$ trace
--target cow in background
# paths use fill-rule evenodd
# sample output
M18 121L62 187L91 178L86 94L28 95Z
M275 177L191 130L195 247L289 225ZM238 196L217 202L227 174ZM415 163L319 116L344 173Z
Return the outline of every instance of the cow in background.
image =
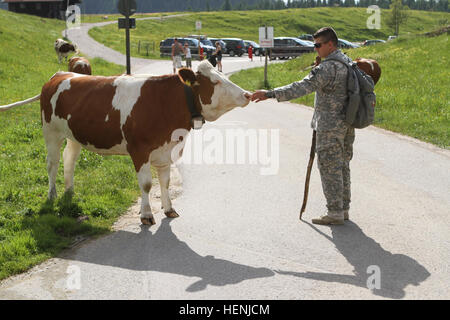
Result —
M79 51L75 44L71 44L66 41L62 39L57 39L54 44L54 46L57 56L58 54L58 60L61 64L63 56L65 59L66 62L67 60L68 55L74 53L78 55Z
M372 59L361 58L357 58L357 59L353 61L356 62L357 66L368 75L371 76L374 82L374 86L377 83L381 75L381 69L377 61ZM317 67L321 62L321 58L318 56L316 56L315 61L309 68ZM301 71L305 71L308 68L305 69Z
M91 66L87 58L81 57L72 57L69 61L68 70L69 72L73 72L81 74L91 75L92 73Z

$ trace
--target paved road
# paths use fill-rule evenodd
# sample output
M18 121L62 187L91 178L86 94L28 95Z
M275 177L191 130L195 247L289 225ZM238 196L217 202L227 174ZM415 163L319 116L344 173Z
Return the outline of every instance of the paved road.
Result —
M123 54L111 49L89 37L88 32L92 27L99 27L118 22L112 21L88 24L82 24L80 28L76 29L69 29L68 34L68 38L73 42L77 44L81 52L91 58L100 57L108 61L121 65L125 65L127 59ZM156 60L137 58L131 57L131 73L152 74L158 75L172 73L172 62L169 60ZM232 57L225 56L223 60L223 73L228 74L243 69L264 65L264 61L263 57L255 57L251 63L246 56L240 57ZM147 18L137 18L138 21L142 20L161 19L156 17L151 17ZM164 19L176 19L179 15L167 16ZM199 62L194 60L192 63L194 70Z
M302 222L298 220L311 137L309 125L312 114L311 108L271 100L234 110L190 137L185 148L184 162L178 164L180 175L174 175L171 193L181 218L169 220L160 212L156 215L157 224L149 228L140 225L136 205L116 223L114 233L96 240L85 241L57 258L49 260L25 274L8 279L0 284L0 298L28 299L301 299L449 299L450 223L450 152L416 140L372 127L357 132L352 164L353 198L350 220L343 226L314 226L309 220L324 212L324 202L317 167L313 167L309 203ZM230 138L238 129L255 136L256 145L249 142L245 150L257 150L246 155L240 164L225 164L232 150L225 147L232 144ZM199 141L203 141L202 164L196 164L195 152ZM157 213L160 206L157 189L152 190L152 206ZM225 151L221 153L213 147L222 143ZM248 159L256 155L252 164Z

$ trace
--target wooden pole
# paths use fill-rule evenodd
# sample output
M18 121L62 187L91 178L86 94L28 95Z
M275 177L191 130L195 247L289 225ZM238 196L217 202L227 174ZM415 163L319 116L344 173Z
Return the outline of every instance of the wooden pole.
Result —
M315 154L316 138L316 131L314 130L313 132L311 149L310 152L310 157L309 162L307 167L307 171L305 183L304 194L303 203L301 209L299 218L300 220L302 219L302 215L305 210L307 202L309 189L309 185L312 167L314 159Z
M130 21L129 19L129 15L126 15L125 21L126 25L125 31L126 33L126 62L127 74L129 75L131 74L130 59L130 34L129 25ZM128 2L127 3L128 5Z

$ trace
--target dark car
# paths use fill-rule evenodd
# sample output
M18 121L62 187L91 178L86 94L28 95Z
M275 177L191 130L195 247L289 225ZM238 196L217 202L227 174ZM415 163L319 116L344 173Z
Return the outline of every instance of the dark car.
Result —
M375 44L384 43L387 41L379 39L374 39L376 40L366 40L363 42L363 46L373 45Z
M270 57L272 60L278 57L280 59L287 59L290 57L295 57L305 53L314 52L314 46L309 42L304 41L294 37L275 37L274 40L274 48L271 49Z
M219 43L222 49L222 52L225 53L226 51L226 43L220 39L218 38L208 38L207 37L208 41L209 39L215 48L215 44L218 40L219 42Z
M343 48L348 49L361 47L359 45L343 39L338 39L338 48Z
M259 56L264 54L264 48L261 48L256 42L249 40L243 40L245 45L245 49L247 53L248 51L248 49L250 45L251 45L253 49L253 53L255 56Z
M298 38L302 40L305 40L314 41L313 36L310 34L301 34L303 35L299 35Z
M200 42L200 46L203 48L204 56L205 54L208 58L215 50L215 45L208 39L203 35L188 35L188 38L192 38L196 39Z
M190 49L192 57L198 58L199 54L199 47L200 45L198 40L193 38L178 38L178 42L182 44L183 45L187 42ZM168 38L166 39L161 41L160 44L160 56L162 57L167 56L171 56L172 49L172 45L174 42L174 38Z
M243 40L242 39L234 38L222 38L221 40L225 42L226 44L226 50L227 51L223 52L228 54L232 57L236 55L241 56L246 52L245 49L245 44Z
M201 46L202 46L204 51L208 57L216 50L215 46L210 40L206 39L201 39L200 42Z

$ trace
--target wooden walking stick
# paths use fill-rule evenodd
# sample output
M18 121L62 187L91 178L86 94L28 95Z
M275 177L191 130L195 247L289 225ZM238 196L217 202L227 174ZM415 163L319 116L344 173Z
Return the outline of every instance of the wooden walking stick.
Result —
M316 132L314 129L312 137L312 143L310 153L309 164L308 162L306 178L305 182L304 195L302 207L300 213L299 219L301 220L302 219L302 215L305 210L307 202L309 188L309 184L311 173L312 167L314 160L315 153L316 139Z

